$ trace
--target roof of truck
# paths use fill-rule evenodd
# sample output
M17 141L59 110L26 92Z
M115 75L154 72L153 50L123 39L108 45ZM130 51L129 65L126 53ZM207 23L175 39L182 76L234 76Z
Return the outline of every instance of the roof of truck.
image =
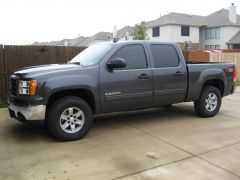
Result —
M179 43L171 42L162 42L155 40L156 41L152 40L130 40L128 41L123 41L115 42L111 41L99 43L97 44L130 44L141 43L150 44L154 43L163 44L169 44L176 45Z

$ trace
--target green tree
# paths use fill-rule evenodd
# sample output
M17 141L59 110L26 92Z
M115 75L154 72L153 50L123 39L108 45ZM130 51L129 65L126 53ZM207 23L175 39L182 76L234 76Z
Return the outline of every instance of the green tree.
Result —
M136 40L143 40L147 39L147 29L145 25L145 22L144 21L139 24L136 24L133 29L133 39Z

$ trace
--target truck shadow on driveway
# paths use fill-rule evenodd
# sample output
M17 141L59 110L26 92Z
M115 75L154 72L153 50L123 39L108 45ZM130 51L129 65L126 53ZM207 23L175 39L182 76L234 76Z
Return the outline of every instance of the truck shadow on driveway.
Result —
M102 130L106 131L110 130L112 126L116 123L130 123L134 125L137 125L141 123L149 123L149 125L153 124L158 120L158 125L167 121L172 124L175 121L179 121L179 117L186 117L185 121L186 120L193 120L194 116L196 119L196 115L193 109L190 105L187 109L186 106L179 106L174 105L174 106L167 108L164 107L133 111L126 112L122 112L107 114L97 115L94 117L94 121L93 126L88 134L85 138L89 138L98 136ZM40 141L57 142L51 135L48 131L46 126L43 123L39 124L40 123L35 124L31 123L27 124L13 123L15 124L11 124L7 125L7 130L6 128L8 138L12 138L16 140L24 141L28 141L32 143L35 141ZM119 126L118 131L125 126Z

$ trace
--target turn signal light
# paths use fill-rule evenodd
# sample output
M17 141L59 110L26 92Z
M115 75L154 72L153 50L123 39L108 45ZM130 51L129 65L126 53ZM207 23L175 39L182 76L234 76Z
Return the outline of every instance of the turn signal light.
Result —
M36 94L37 81L35 80L30 80L29 85L29 95L33 95L32 96Z

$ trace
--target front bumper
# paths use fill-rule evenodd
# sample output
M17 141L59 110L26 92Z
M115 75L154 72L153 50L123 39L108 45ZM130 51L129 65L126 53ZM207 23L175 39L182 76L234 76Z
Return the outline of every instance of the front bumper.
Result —
M9 110L10 117L14 118L22 122L30 120L45 120L46 106L44 105L27 106L25 107L18 106L11 104L10 103L8 108Z

